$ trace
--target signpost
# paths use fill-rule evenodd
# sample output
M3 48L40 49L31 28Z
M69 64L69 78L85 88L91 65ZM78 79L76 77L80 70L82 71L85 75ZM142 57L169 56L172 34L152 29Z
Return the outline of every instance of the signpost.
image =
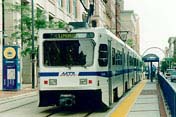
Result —
M158 74L159 72L159 57L154 54L148 54L146 55L141 59L145 62L149 62L150 64L149 68L148 66L149 70L148 68L149 77L151 80L151 82L153 82L154 72L153 73L154 69L152 63L153 62L158 62Z
M18 57L18 46L4 46L3 49L3 90L19 90L21 86L20 77L20 61Z

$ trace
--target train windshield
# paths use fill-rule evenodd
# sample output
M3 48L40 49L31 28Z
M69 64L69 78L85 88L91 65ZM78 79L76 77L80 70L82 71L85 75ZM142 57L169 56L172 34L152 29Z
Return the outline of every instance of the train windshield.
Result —
M93 56L94 46L93 40L89 39L85 40L83 39L79 39L81 40L62 40L48 41L44 41L43 45L44 59L43 57L44 66L89 66L93 64Z

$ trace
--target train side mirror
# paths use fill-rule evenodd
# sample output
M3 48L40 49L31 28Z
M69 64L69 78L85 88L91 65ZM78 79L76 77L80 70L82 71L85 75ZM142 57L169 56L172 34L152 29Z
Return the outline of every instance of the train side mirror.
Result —
M106 44L100 44L99 49L99 56L98 61L100 66L107 66L108 64L108 48Z

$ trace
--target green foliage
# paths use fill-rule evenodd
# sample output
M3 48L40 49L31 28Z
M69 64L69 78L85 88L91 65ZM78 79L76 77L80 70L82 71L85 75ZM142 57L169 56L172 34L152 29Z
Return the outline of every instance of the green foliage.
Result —
M175 57L174 55L173 62L176 63L176 53L174 53Z
M62 21L55 22L52 20L50 21L49 22L49 26L47 27L54 29L60 29L65 27L66 23Z
M64 28L66 24L66 23L62 21L58 21L57 23L56 21L56 26L59 28Z
M176 58L173 58L173 63L176 63Z
M127 42L126 43L131 47L133 47L134 43L134 40L132 39L127 39Z
M161 64L161 71L164 73L169 67L169 63L168 65L167 61L162 61Z
M173 68L171 67L174 66L175 61L174 63L175 59L175 58L165 58L163 62L162 60L161 67L161 71L164 72L169 68Z
M14 40L21 39L22 47L22 53L21 51L22 56L31 55L32 53L32 33L31 28L32 30L32 24L31 11L31 6L25 3L21 3L21 5L18 4L11 6L11 11L14 12L20 12L21 14L21 19L16 23L20 25L17 25L15 26L16 32L12 33L11 35L11 39ZM46 13L45 11L38 8L34 11L34 21L35 33L34 37L35 43L36 43L38 36L38 30L41 28L53 28L57 29L58 28L62 28L67 24L61 21L55 22L53 20L49 21L47 21ZM37 54L37 49L38 51L36 44L35 45L34 52L36 56Z
M39 9L35 10L37 11L35 15L36 19L35 20L35 26L36 30L39 30L41 28L46 28L47 27L47 23L49 22L46 21L47 17L45 15L45 11Z

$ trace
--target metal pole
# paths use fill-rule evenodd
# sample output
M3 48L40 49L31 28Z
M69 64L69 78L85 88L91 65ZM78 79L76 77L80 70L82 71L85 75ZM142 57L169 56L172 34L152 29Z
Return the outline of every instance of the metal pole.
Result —
M117 23L118 19L117 21L118 14L117 12L118 12L117 6L118 8L117 4L118 6L118 1L116 0L115 5L115 24L116 36L119 37L120 37L118 32L117 25L118 27Z
M153 75L152 74L153 70L152 66L152 62L150 62L151 71L150 74L151 82L153 82Z
M2 28L2 44L4 47L5 43L4 35L5 33L5 10L4 6L5 8L4 1L5 0L2 0L2 25L3 23Z
M31 1L32 3L32 51L31 55L32 59L32 87L34 90L35 86L35 70L34 57L35 59L34 54L34 1L33 0Z

